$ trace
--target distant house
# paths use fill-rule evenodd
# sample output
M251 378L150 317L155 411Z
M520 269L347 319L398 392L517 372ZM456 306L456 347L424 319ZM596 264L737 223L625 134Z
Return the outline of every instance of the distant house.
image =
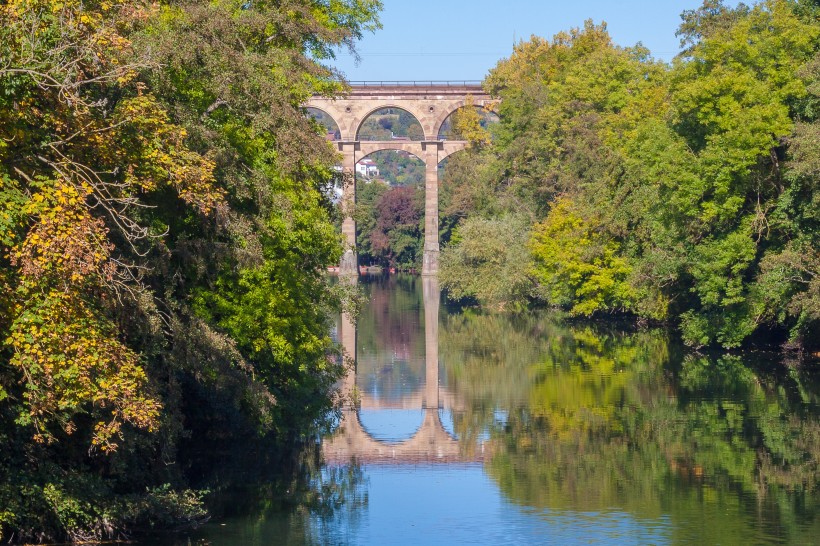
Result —
M379 176L379 170L376 164L373 160L369 159L363 159L356 164L356 170L357 174L367 178L371 178Z

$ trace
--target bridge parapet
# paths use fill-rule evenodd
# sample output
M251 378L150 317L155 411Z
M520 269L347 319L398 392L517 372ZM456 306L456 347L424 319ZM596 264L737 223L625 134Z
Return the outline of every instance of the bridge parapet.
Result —
M378 81L370 80L364 81L352 81L346 82L352 87L382 87L391 86L414 87L480 87L482 82L479 80L398 80L394 81L384 80Z
M433 81L427 82L381 82L352 82L348 92L343 95L344 98L355 100L382 100L394 98L401 98L405 100L440 100L455 97L464 98L469 95L478 101L491 100L490 95L486 93L479 82L437 82Z

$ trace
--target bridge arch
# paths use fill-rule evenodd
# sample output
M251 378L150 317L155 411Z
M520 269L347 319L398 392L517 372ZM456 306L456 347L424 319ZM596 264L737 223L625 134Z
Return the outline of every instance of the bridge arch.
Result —
M444 147L442 152L439 154L439 158L438 167L442 167L446 160L455 154L464 151L468 148L468 144L463 145L458 147L454 146L450 147Z
M394 154L409 159L410 166L417 179L413 181L407 181L403 183L398 180L389 180L385 173L379 172L377 177L388 183L390 187L397 186L417 185L424 189L426 164L425 157L420 153L418 144L406 141L396 141L392 147L389 143L380 142L373 146L365 146L363 141L362 153L356 157L357 161L356 166L357 176L363 174L360 166L368 161L390 164L391 158L389 154ZM402 162L407 164L406 160Z
M352 140L350 132L351 118L345 107L337 102L332 100L310 100L302 106L306 109L314 109L322 112L335 121L341 132L341 140Z
M493 122L498 121L498 116L494 112L486 110L484 105L478 104L474 101L470 99L465 99L447 113L443 113L436 119L435 128L435 134L437 139L442 139L442 134L446 123L451 120L453 115L455 115L458 111L471 106L479 110L485 119L492 119Z
M324 127L325 127L328 140L336 141L341 139L341 129L335 118L328 112L315 106L305 106L305 114Z
M376 107L364 114L361 118L356 121L357 125L355 135L356 141L392 141L390 137L379 139L374 138L370 139L363 139L362 131L370 119L374 116L379 115L379 112L390 110L398 110L407 114L412 117L411 127L414 128L417 126L417 138L407 138L411 141L420 141L425 139L425 129L419 117L418 113L414 112L406 106L402 106L395 104L384 104ZM399 120L401 120L401 114L399 114ZM384 115L390 115L386 113Z

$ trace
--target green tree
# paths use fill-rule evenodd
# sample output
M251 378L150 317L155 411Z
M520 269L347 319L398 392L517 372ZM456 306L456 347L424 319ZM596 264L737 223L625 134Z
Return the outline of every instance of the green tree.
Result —
M511 57L498 63L484 83L488 91L500 97L501 122L492 129L495 139L481 150L454 157L444 183L445 208L442 217L445 227L465 222L464 217L499 217L511 212L528 214L534 233L550 233L531 246L545 301L566 306L580 314L627 309L644 318L675 321L689 344L737 347L756 333L767 333L796 347L814 343L819 328L817 287L818 257L817 187L818 45L817 3L771 0L732 8L711 0L698 9L685 12L680 32L685 50L670 66L655 62L643 47L614 47L604 25L586 24L547 41L536 37L517 45Z
M571 202L566 199L555 202L546 220L534 226L530 246L530 251L534 262L533 272L543 296L547 302L553 305L570 307L571 315L589 315L602 311L624 311L629 309L634 295L627 280L631 270L625 259L618 255L618 244L595 229L600 226L591 225L573 211Z
M0 490L0 534L29 539L98 538L150 517L172 523L175 502L201 510L201 502L185 493L184 465L166 466L181 452L192 454L198 441L217 454L223 444L266 437L283 441L304 431L329 404L329 387L341 368L331 363L327 308L339 300L318 271L338 259L339 239L332 227L333 208L327 197L336 156L300 106L313 93L333 94L343 89L337 74L325 64L337 47L351 46L362 33L377 28L378 0L258 2L101 2L17 0L0 5L0 289L0 406L3 486ZM173 481L171 492L156 488Z
M441 287L447 291L448 297L457 300L473 298L485 305L495 308L507 308L525 303L532 289L532 281L529 274L529 256L526 245L529 233L526 217L509 215L500 218L490 219L471 217L458 226L449 244L441 253L440 273Z

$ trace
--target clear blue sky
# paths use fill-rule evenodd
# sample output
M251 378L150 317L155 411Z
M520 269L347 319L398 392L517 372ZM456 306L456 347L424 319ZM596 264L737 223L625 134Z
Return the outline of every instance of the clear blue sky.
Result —
M682 10L700 7L702 0L383 0L384 8L381 17L383 29L365 36L357 47L362 60L357 67L348 52L340 52L335 63L350 81L367 80L481 80L498 61L510 55L514 40L527 39L533 34L548 38L561 31L580 26L588 18L597 23L605 21L615 42L626 46L641 42L650 49L654 57L669 61L679 50L679 39L675 36Z

